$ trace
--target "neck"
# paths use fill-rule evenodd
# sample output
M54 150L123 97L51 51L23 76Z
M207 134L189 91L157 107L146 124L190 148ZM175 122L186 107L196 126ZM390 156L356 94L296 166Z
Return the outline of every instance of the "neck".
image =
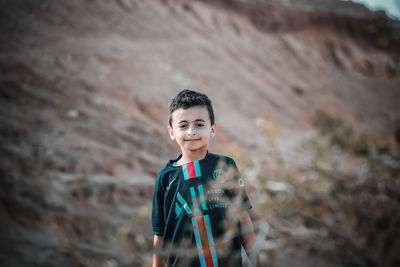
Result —
M198 161L204 159L207 153L207 149L203 149L205 150L193 151L182 151L182 156L181 158L177 163L180 165L195 161Z

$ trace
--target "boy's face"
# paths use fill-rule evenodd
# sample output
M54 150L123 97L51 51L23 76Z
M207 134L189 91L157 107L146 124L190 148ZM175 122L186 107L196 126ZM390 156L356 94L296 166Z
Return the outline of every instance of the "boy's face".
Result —
M171 139L176 141L180 147L182 153L192 153L197 151L201 151L203 152L207 150L210 138L215 135L216 128L216 124L212 125L211 124L208 112L206 107L200 106L194 106L187 109L182 108L175 110L172 114L172 127L168 125L168 129Z

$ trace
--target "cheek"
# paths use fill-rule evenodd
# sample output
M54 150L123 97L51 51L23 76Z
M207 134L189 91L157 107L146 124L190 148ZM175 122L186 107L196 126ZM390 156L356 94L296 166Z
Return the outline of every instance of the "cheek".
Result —
M179 131L175 132L175 137L177 138L181 138L185 136L185 132L183 131Z
M207 128L198 129L197 132L198 134L203 135L209 135L211 131L211 128L209 127L205 127Z

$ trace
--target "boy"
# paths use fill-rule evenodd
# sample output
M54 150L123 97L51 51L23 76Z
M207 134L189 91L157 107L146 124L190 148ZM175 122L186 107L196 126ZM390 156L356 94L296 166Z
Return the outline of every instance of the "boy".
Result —
M218 266L242 266L241 249L242 243L251 261L259 266L255 248L255 237L252 223L247 211L251 205L246 193L243 180L240 176L233 159L209 153L208 148L210 138L215 137L216 127L212 105L210 100L205 94L185 89L171 100L169 107L169 122L168 131L171 139L177 142L182 154L175 159L169 161L158 173L153 196L152 221L155 252L153 256L153 266L199 266L203 267Z

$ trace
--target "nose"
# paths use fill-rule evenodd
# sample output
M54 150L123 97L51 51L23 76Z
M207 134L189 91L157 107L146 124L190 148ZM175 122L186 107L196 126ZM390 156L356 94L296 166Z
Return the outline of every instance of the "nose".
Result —
M195 128L194 130L192 126L191 126L189 127L187 132L188 136L192 136L196 135L196 133Z

